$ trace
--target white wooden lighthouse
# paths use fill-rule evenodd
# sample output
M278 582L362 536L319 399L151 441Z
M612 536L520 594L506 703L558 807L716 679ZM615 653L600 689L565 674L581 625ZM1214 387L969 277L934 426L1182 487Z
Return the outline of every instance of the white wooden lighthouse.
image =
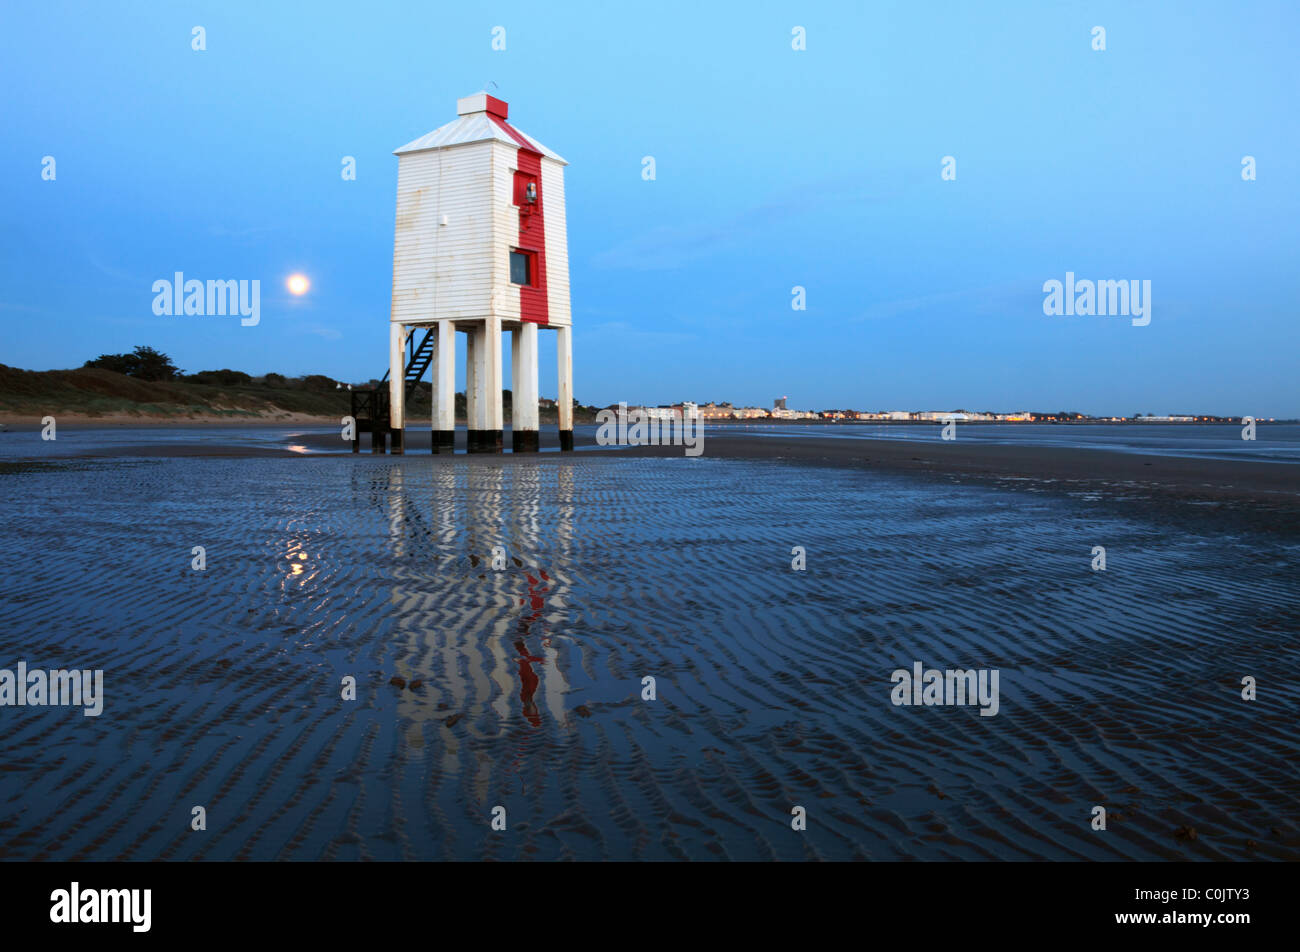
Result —
M503 440L502 334L511 334L513 378L512 450L523 453L538 450L538 329L547 327L557 332L560 448L573 449L571 321L564 192L564 159L508 123L508 104L483 92L458 100L457 119L394 151L399 160L392 292L389 389L390 423L394 452L401 452L407 367L404 358L412 328L432 328L433 452L451 452L455 425L455 332L467 333L467 383L468 451L500 452Z

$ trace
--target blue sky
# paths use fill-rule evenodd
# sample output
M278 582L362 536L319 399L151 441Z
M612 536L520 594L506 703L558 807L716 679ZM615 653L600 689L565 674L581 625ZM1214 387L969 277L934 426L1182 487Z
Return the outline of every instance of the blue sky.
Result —
M190 371L223 367L365 380L385 369L398 146L455 118L455 100L494 81L514 124L565 156L577 397L585 403L709 400L873 409L1074 409L1097 413L1217 412L1299 417L1300 167L1300 8L1291 3L879 3L611 4L223 2L5 4L0 16L0 78L7 93L0 153L4 227L0 231L0 363L36 369L78 366L87 358L148 343ZM261 279L262 323L245 328L234 318L154 316L152 282L178 271L190 277ZM1044 316L1042 283L1070 271L1082 278L1151 280L1152 319ZM555 394L552 335L543 335L542 394ZM312 278L312 292L295 300L283 288L295 270ZM357 157L357 181L340 178L342 156ZM1242 181L1242 156L1256 157L1258 180ZM807 311L791 310L793 286L806 287ZM957 180L940 179L943 156L956 157ZM192 26L205 27L207 50L191 50ZM56 157L56 181L41 180L43 156ZM807 50L791 50L793 26L806 28ZM1090 30L1105 26L1107 50L1094 52ZM655 156L657 180L641 179L644 155ZM506 27L506 51L491 50L496 25Z

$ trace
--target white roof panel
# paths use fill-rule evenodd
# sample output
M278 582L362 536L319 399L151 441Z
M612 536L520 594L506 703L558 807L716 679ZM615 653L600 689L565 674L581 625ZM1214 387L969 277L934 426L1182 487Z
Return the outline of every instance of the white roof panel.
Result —
M495 140L517 147L521 144L502 127L504 120L497 121L489 117L485 110L464 115L395 150L395 155L436 149L488 140ZM510 128L543 155L563 164L567 164L566 160L534 139L511 126Z

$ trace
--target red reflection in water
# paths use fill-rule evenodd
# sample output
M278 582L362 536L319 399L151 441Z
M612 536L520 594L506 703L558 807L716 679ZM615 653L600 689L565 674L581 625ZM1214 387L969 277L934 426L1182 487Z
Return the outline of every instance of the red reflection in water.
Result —
M531 574L526 573L529 593L527 599L521 599L521 604L526 603L531 609L531 613L521 617L519 621L519 637L514 641L514 646L519 655L516 659L519 666L521 685L520 697L525 717L535 728L541 725L540 711L534 699L540 680L532 665L545 663L545 658L530 654L524 641L532 632L532 627L541 620L545 603L545 594L550 590ZM541 579L549 582L549 577L541 570ZM549 642L543 637L541 645L546 646Z

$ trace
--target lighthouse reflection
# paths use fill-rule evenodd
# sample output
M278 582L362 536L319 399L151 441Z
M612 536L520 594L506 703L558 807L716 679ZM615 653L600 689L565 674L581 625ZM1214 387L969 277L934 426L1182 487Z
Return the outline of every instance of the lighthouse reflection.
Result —
M461 746L525 729L567 725L565 661L574 647L564 629L575 506L574 476L568 465L440 460L430 468L405 462L387 467L384 501L392 577L389 601L392 631L385 643L384 678L419 684L419 690L397 689L397 712L409 749L419 751L433 740L448 771L463 767ZM557 740L564 743L570 732L559 730Z

